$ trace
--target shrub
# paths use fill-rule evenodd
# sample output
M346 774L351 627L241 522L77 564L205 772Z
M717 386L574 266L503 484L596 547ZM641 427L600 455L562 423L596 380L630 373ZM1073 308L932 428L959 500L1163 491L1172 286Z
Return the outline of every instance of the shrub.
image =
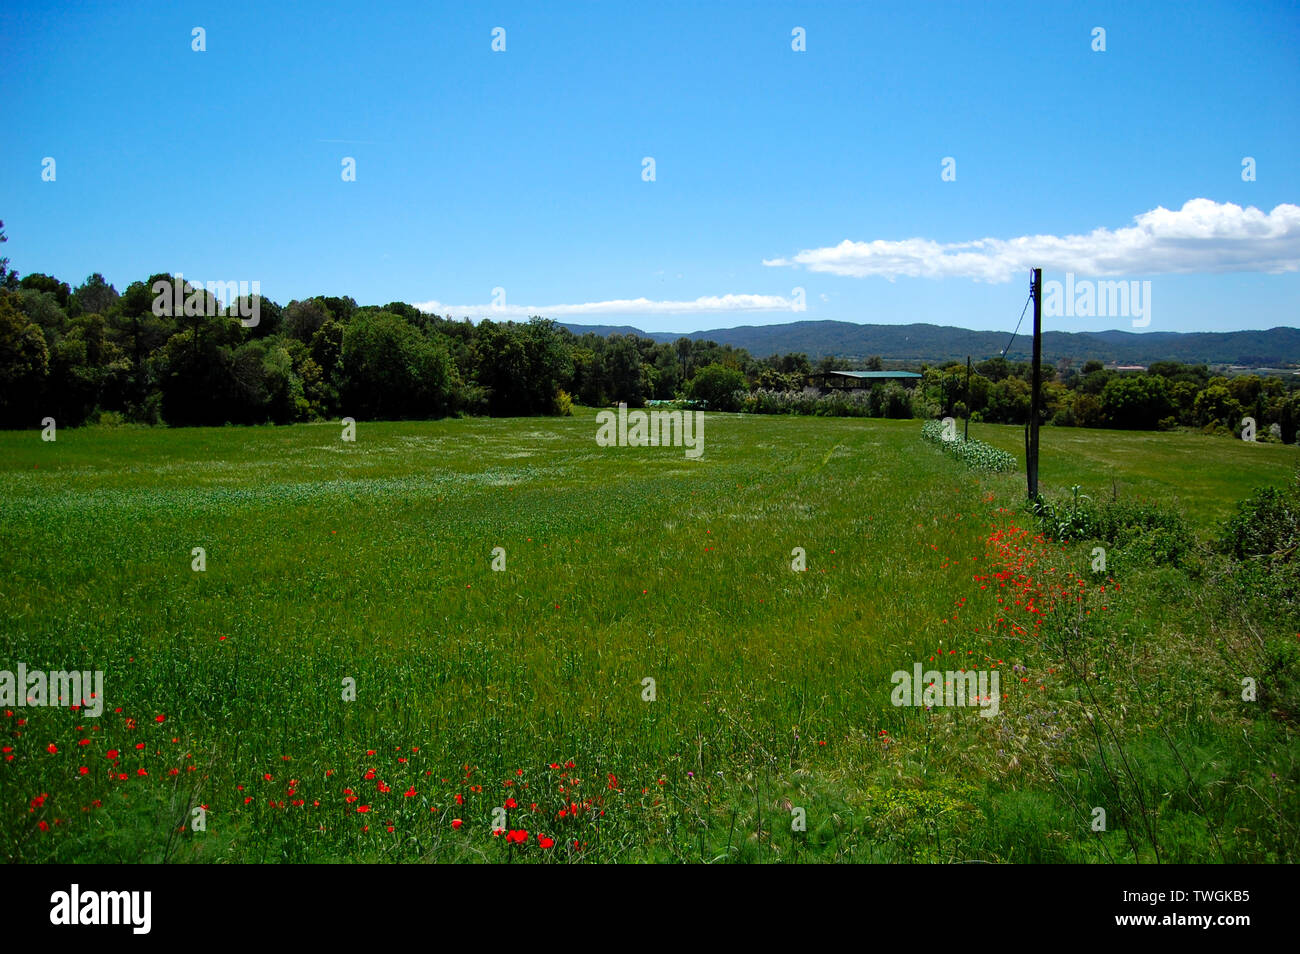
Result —
M1300 543L1300 470L1291 485L1285 488L1265 487L1238 504L1236 513L1225 522L1219 544L1223 550L1238 559L1279 554L1293 554Z
M126 418L121 412L105 410L100 410L90 418L89 423L102 427L121 427L127 424Z
M1237 505L1237 512L1224 523L1218 542L1219 548L1236 561L1231 576L1242 597L1273 622L1292 628L1300 625L1300 471L1287 488L1264 487Z
M1167 505L1138 500L1113 500L1098 504L1074 486L1070 501L1054 502L1041 495L1030 506L1044 532L1054 539L1065 542L1100 541L1120 550L1107 562L1138 563L1150 565L1185 566L1195 547L1195 537L1181 512Z
M1274 637L1265 642L1262 661L1263 665L1262 676L1259 685L1261 703L1284 713L1294 720L1300 713L1300 646L1294 638Z

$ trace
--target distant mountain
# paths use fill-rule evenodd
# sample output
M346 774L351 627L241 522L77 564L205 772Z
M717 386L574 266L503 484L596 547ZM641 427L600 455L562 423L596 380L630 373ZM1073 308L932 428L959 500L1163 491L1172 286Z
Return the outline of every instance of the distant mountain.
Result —
M756 357L801 351L814 361L829 355L859 362L875 354L893 363L931 363L965 359L968 354L977 360L999 355L1011 339L1010 332L979 331L931 324L882 325L823 320L709 330L682 334L641 331L629 326L587 326L561 323L575 334L634 334L662 342L672 342L681 337L709 340L747 350ZM1044 331L1043 360L1053 362L1067 357L1079 362L1092 359L1123 364L1147 364L1165 359L1193 363L1271 366L1300 364L1300 328L1280 327L1270 329L1213 333L1150 332L1141 334L1116 330L1085 332ZM1028 317L1006 354L1010 360L1029 360L1033 328Z

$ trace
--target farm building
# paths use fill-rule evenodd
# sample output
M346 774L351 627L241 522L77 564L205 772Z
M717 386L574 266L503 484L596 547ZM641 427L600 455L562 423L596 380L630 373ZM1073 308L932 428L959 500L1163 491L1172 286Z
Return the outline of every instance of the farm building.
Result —
M906 387L912 386L923 377L920 373L905 371L832 371L813 374L810 379L813 385L823 391L863 389L883 381L895 381Z

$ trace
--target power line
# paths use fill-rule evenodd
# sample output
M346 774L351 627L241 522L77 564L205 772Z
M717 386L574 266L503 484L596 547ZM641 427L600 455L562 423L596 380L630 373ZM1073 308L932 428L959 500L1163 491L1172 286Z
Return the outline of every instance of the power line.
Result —
M1003 350L1001 356L1004 358L1011 345L1014 341L1022 322L1030 302L1033 298L1032 290L1027 298L1021 315L1010 339L1007 346Z

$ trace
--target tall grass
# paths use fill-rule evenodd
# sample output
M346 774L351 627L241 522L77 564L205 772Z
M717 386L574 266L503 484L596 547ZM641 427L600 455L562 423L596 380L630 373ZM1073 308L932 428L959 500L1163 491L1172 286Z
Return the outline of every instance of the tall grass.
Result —
M687 461L679 448L598 448L593 412L578 408L570 419L363 423L349 445L336 425L180 430L97 428L62 431L51 445L34 433L0 433L0 648L3 668L103 669L107 709L98 720L63 708L7 707L0 791L0 854L10 861L655 860L1149 860L1149 812L1163 859L1295 860L1295 786L1295 740L1269 712L1233 701L1255 621L1213 619L1190 577L1168 567L1136 567L1121 588L1087 577L1084 601L1055 609L1037 631L989 576L1008 558L990 539L1020 522L1018 477L967 470L919 447L915 422L707 414L704 458ZM891 706L891 673L941 657L1003 671L1002 714ZM1084 577L1087 551L1015 538L1035 556L1034 580ZM1092 806L1111 805L1107 832L1089 830ZM521 845L493 832L506 801L505 832L528 832ZM1119 744L1134 773L1106 773ZM206 549L206 572L191 570L193 547ZM1116 737L1089 731L1104 714ZM505 570L492 570L495 547L505 548ZM205 805L206 831L192 827Z

